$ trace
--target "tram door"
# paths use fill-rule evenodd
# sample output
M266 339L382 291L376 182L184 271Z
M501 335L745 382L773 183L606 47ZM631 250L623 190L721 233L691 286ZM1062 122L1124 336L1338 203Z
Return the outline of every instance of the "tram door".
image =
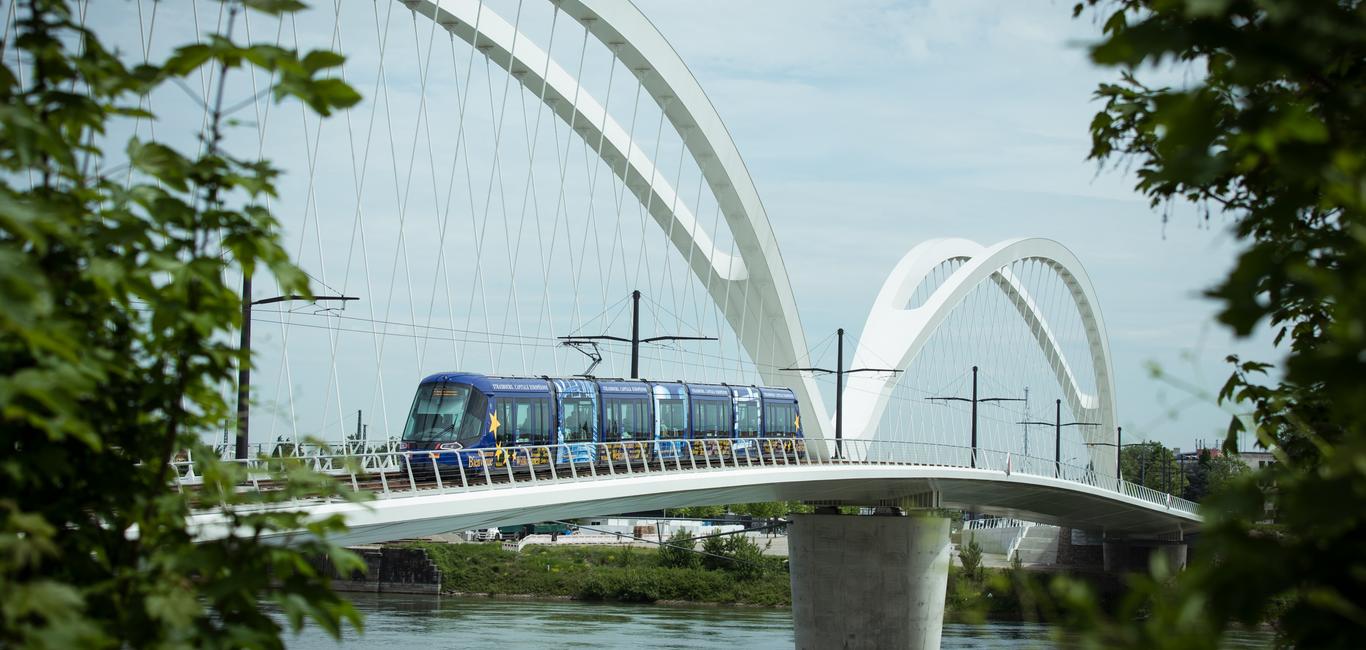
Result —
M626 382L598 381L601 393L603 417L600 427L600 439L599 454L605 454L612 463L622 462L629 467L648 460L655 429L651 408L651 394L648 384L641 382Z
M653 386L656 418L653 457L659 460L673 460L686 457L689 432L688 414L690 401L684 384L662 384Z
M597 442L599 438L599 412L597 386L593 381L580 379L555 379L555 384L559 414L556 441L556 464L594 463L597 459Z
M732 447L734 432L734 409L730 387L695 384L688 384L691 401L691 441L693 457L709 464L714 461L725 462L732 457Z
M753 387L731 387L733 397L735 414L735 436L734 444L735 452L738 457L751 456L757 456L759 451L757 438L761 437L762 407L758 389Z

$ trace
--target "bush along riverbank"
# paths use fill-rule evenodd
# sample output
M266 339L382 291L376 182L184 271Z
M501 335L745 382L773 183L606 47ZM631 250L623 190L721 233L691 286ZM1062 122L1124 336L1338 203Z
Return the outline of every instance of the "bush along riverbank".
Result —
M762 555L762 548L740 536L708 538L689 551L685 533L655 550L623 547L557 547L529 546L520 552L504 551L499 544L466 544L416 543L442 571L444 592L637 603L667 601L771 607L791 606L790 580L786 558ZM1037 590L1046 588L1047 577L1018 571L973 567L969 572L956 564L950 568L945 614L952 620L1039 620L1049 612L1039 612ZM1107 576L1093 576L1092 580L1111 582Z
M785 558L762 556L757 546L741 538L733 537L749 547L729 552L747 557L743 558L702 556L685 550L662 547L664 551L619 547L553 547L529 546L520 552L505 551L498 544L456 544L418 543L442 571L444 592L455 593L570 598L583 600L646 603L674 601L777 607L790 606L790 587ZM725 539L731 547L743 546Z

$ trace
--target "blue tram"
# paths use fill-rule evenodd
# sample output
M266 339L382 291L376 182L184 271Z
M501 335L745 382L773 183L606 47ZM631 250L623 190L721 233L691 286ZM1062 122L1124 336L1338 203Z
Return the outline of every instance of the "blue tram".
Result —
M399 446L406 451L429 451L439 465L514 467L615 462L726 459L805 452L798 403L791 389L781 388L625 380L506 377L468 373L437 373L420 382Z

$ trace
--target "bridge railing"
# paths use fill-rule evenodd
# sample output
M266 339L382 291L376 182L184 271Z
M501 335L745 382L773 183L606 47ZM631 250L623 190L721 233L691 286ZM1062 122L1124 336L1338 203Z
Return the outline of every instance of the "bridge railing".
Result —
M983 530L989 530L1001 528L1024 528L1031 527L1036 524L1032 522L1006 517L983 517L976 519L968 520L964 522L964 530L974 531Z
M932 443L871 440L834 440L779 438L652 440L524 446L479 450L400 451L395 443L356 445L337 450L320 448L259 456L243 461L246 478L243 489L271 489L274 472L291 463L301 463L351 485L352 489L375 492L380 498L432 491L466 491L570 481L598 480L669 473L744 469L853 465L892 465L953 468L1053 478L1110 491L1172 510L1196 513L1195 503L1142 486L1099 474L1089 468L1003 451ZM174 461L177 489L191 488L202 481L192 457Z
M398 439L387 440L347 441L337 445L303 442L256 443L251 448L251 456L245 460L232 459L233 450L216 447L214 453L219 459L246 465L249 479L258 483L286 459L305 464L313 470L337 476L352 475L358 467L361 472L393 472L402 467ZM202 481L193 450L186 450L180 454L172 464L177 476L177 486L196 485Z
M248 448L248 456L253 459L260 456L277 457L306 457L339 454L358 454L379 451L395 452L399 450L399 441L395 437L386 439L348 439L338 443L323 443L311 441L292 441L283 439L266 443L252 443ZM226 460L233 459L235 452L235 444L220 444L213 447L216 457ZM186 451L186 457L192 452Z

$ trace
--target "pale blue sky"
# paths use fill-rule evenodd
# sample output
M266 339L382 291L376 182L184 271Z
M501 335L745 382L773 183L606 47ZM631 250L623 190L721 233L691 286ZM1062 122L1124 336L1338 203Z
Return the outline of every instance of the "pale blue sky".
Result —
M1226 272L1236 248L1221 222L1205 223L1190 207L1172 207L1166 225L1121 170L1102 171L1086 160L1094 85L1115 75L1089 65L1080 44L1099 33L1091 19L1072 20L1070 1L702 1L637 0L689 65L725 121L757 185L782 250L810 344L844 326L853 342L886 275L911 247L930 238L956 236L987 244L1022 236L1050 237L1073 249L1090 271L1109 330L1126 440L1151 437L1182 448L1219 437L1228 419L1210 398L1227 375L1223 357L1231 351L1276 359L1267 341L1235 342L1212 320L1214 305L1198 295ZM401 4L343 3L341 21L329 8L283 25L256 19L250 36L298 47L337 47L347 54L346 78L366 96L365 103L321 125L291 104L244 108L230 148L242 156L265 155L287 170L274 208L285 224L287 247L327 287L364 296L337 319L323 314L263 312L255 337L259 361L253 439L273 439L283 433L341 435L353 427L355 410L363 409L375 432L396 433L421 373L459 368L520 374L576 373L585 360L554 345L553 337L580 326L638 285L620 270L668 257L662 241L590 158L559 169L555 161L565 128L523 93L505 93L506 76L410 13ZM162 56L196 29L206 34L222 16L215 2L157 3L145 1L92 5L91 23L124 51ZM548 287L577 263L611 256L565 244L555 204L575 213L614 219L645 241L597 285ZM511 23L524 3L520 26L536 43L558 34L551 53L569 69L584 53L581 26L554 19L550 3L486 0ZM177 87L154 96L157 138L193 146L203 112ZM707 381L736 381L734 335L715 330L705 313L680 327L722 335L718 345L679 352L679 363L715 364L702 370ZM623 123L634 120L630 74L608 77L608 64L585 70L586 83ZM696 170L670 171L682 148L675 140L653 151L681 190L701 186ZM685 281L678 273L654 285L658 300L686 309L689 298L672 295ZM1207 393L1204 397L1150 378L1151 363ZM250 97L264 80L230 77L229 98ZM646 149L659 120L646 112L633 132ZM154 135L146 124L127 124L111 136ZM611 61L601 44L587 43L589 63ZM624 373L619 349L598 374ZM191 93L207 95L212 84L204 77L186 84ZM699 190L697 215L710 215L715 203ZM537 340L540 352L518 350L515 341ZM500 280L514 264L535 271ZM833 365L833 349L812 363ZM276 321L302 326L288 335ZM500 145L498 173L489 162Z
M1224 356L1232 351L1265 359L1279 358L1266 339L1235 343L1213 319L1215 305L1198 294L1223 276L1238 248L1217 217L1207 224L1190 207L1174 206L1167 223L1135 192L1125 170L1102 170L1088 160L1090 118L1099 107L1090 97L1097 83L1116 76L1089 63L1082 44L1096 38L1100 30L1089 17L1073 20L1070 1L797 2L784 0L674 2L638 0L638 4L685 59L725 120L758 185L784 253L809 340L816 341L840 325L856 333L886 274L911 246L930 237L962 236L988 244L1015 236L1056 238L1079 255L1093 279L1109 329L1120 397L1120 420L1128 432L1189 449L1197 437L1217 441L1227 424L1227 415L1209 400L1150 377L1151 363L1213 395L1227 376Z

